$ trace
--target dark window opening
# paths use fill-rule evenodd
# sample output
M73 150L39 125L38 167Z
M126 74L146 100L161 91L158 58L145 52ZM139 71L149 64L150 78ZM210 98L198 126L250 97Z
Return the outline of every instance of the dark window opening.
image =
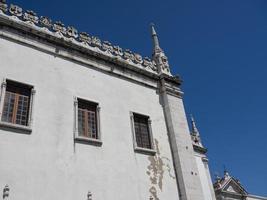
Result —
M84 100L78 99L78 136L86 137L88 138L99 139L98 135L97 118L97 107L98 105L96 103L90 102Z
M32 87L24 84L19 83L12 81L7 81L6 91L5 93L4 104L2 114L2 121L5 122L21 125L26 126L28 126L29 111L30 107L31 93Z
M150 135L149 131L149 127L148 122L149 117L137 114L134 114L134 124L135 132L136 142L138 147L150 149L152 148Z

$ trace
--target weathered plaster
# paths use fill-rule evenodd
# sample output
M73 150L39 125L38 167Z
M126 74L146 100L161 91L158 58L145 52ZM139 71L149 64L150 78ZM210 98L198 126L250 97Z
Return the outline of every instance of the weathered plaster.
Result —
M168 172L169 177L173 179L175 179L175 176L171 174L170 159L162 156L160 151L159 142L156 138L154 142L155 144L156 153L155 156L149 156L148 159L150 161L150 165L147 168L147 175L148 175L152 186L151 187L149 191L150 191L151 195L155 196L157 193L157 187L162 193L163 187L163 181L165 172Z

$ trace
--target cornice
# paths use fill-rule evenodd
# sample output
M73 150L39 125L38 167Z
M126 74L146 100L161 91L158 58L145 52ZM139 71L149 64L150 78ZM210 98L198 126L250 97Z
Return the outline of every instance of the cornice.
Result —
M193 144L193 149L197 152L204 154L208 153L207 152L207 149L198 145Z
M89 34L84 32L80 32L75 28L71 26L65 26L62 22L58 21L53 23L51 19L47 17L41 16L40 17L34 12L29 10L25 11L20 7L12 4L8 5L5 0L0 0L0 25L4 26L8 26L13 28L17 30L25 32L41 38L51 42L60 44L67 48L72 49L78 49L91 56L97 57L113 63L122 67L126 67L131 69L137 72L142 73L151 77L158 77L159 75L157 71L156 63L148 57L143 57L139 54L127 49L123 50L121 47L113 45L107 41L101 41L98 37L94 36L90 36ZM172 75L165 75L171 82L176 82Z

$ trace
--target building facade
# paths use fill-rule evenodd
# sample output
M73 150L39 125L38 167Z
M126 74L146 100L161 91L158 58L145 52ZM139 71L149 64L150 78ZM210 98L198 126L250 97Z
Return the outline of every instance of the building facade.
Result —
M217 177L216 180L214 184L214 188L217 200L267 200L267 197L257 196L259 195L253 195L247 192L245 188L242 185L239 180L231 176L230 176L229 172L225 171L223 177Z
M153 26L151 28L153 47L152 58L144 57L129 50L125 50L84 32L79 32L73 27L67 27L61 22L53 22L47 17L39 17L32 11L25 11L17 5L8 5L5 0L0 0L0 77L1 82L0 112L0 184L3 188L3 199L51 200L56 199L120 200L124 199L135 200L215 200L215 195L211 181L206 150L203 146L193 118L191 135L183 104L183 93L180 88L181 79L171 74L167 58L160 46L157 34Z

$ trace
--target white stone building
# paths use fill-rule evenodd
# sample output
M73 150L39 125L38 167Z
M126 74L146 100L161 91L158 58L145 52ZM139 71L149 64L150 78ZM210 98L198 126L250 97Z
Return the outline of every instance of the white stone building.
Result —
M153 55L151 59L110 44L86 33L81 33L72 27L66 27L60 22L52 22L48 17L39 17L32 11L24 11L18 5L7 5L6 0L0 0L0 77L1 82L0 111L0 185L3 189L3 199L22 200L55 200L60 199L127 200L216 200L207 163L206 150L203 146L193 118L191 136L190 134L182 99L183 93L180 89L181 79L171 74L167 58L159 45L157 34L152 25Z
M216 181L214 184L214 188L217 200L267 200L267 197L265 197L249 194L246 190L242 185L239 180L229 175L230 174L226 171L225 170L224 175L222 178L218 177L217 176Z

